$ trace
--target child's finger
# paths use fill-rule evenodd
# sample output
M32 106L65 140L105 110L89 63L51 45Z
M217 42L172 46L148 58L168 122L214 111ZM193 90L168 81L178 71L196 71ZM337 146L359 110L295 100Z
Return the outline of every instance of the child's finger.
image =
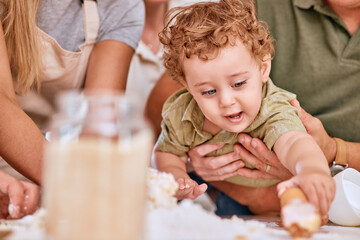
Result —
M333 180L332 182L329 182L333 184L329 184L326 186L328 190L327 190L326 194L327 192L327 198L329 205L329 209L331 205L333 200L334 200L336 190L336 186Z
M326 214L321 216L321 226L322 226L326 224L327 224L327 223L329 219L328 213L326 213Z
M181 190L185 189L185 180L183 178L179 178L176 180L179 186L179 190Z
M322 184L320 185L316 185L315 188L317 193L318 203L317 203L319 207L320 213L322 216L328 212L329 207L329 203L327 197L326 190L326 186L323 186Z
M195 199L202 194L207 190L207 184L203 183L203 184L196 186L193 191L194 199Z
M192 192L192 188L189 183L188 179L180 178L179 178L176 180L179 185L179 188L175 195L175 197L179 200L186 198L187 198L187 194L188 195Z
M278 197L280 197L284 191L290 188L295 187L299 187L297 186L299 185L294 182L294 178L292 178L286 181L284 181L278 184L277 187Z
M305 184L305 186L301 186L301 187L303 190L310 203L314 205L316 208L316 209L320 211L319 200L315 186L312 184Z
M185 188L192 188L196 186L196 182L191 179L187 179L183 182L185 182Z
M192 187L188 187L190 188L186 188L182 190L178 190L176 193L175 197L179 200L186 198L191 198L192 193L194 188Z

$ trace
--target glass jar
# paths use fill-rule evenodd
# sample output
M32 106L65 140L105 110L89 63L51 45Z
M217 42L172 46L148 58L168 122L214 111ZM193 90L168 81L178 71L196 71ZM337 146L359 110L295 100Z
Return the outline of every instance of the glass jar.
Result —
M52 120L50 127L50 140L45 147L44 176L44 205L47 211L46 230L49 239L132 239L142 239L143 230L146 192L146 172L149 165L153 143L153 134L149 127L145 124L142 113L138 112L134 99L121 94L107 93L97 93L67 92L60 95L57 99L57 111Z

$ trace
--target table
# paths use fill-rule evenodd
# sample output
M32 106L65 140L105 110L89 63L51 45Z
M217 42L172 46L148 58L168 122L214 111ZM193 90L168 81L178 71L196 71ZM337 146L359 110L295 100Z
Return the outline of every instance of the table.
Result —
M259 216L234 216L231 218L223 219L210 212L203 209L200 205L196 204L189 200L185 200L173 208L160 208L149 210L146 221L146 226L144 232L144 240L213 240L219 239L224 240L249 240L253 239L266 240L276 239L281 240L291 240L290 235L276 223L281 219L279 217ZM44 228L44 218L46 211L42 209L34 215L25 217L24 219L8 221L4 220L0 220L0 239L17 240L47 240ZM360 231L360 227L344 227L330 223L321 227L319 232L312 236L311 240L337 240L341 239L348 240L359 239ZM5 238L1 237L7 233L8 234Z

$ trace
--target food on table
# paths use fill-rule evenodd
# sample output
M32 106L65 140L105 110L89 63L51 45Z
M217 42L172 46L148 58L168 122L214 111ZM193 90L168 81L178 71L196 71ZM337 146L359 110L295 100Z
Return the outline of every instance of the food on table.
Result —
M310 237L316 232L317 232L321 224L321 219L320 215L313 205L310 203L308 201L301 189L297 188L289 188L280 196L281 206L281 217L282 223L284 227L290 234L294 238L305 238Z

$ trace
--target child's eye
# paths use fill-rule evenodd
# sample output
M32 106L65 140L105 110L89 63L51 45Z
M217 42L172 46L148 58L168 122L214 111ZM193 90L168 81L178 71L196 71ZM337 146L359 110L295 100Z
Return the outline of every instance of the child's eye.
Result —
M212 89L214 90L202 91L201 94L204 95L212 95L216 93L216 90Z
M246 83L246 81L242 81L238 82L232 85L232 87L233 87L237 88L242 86L242 85Z

